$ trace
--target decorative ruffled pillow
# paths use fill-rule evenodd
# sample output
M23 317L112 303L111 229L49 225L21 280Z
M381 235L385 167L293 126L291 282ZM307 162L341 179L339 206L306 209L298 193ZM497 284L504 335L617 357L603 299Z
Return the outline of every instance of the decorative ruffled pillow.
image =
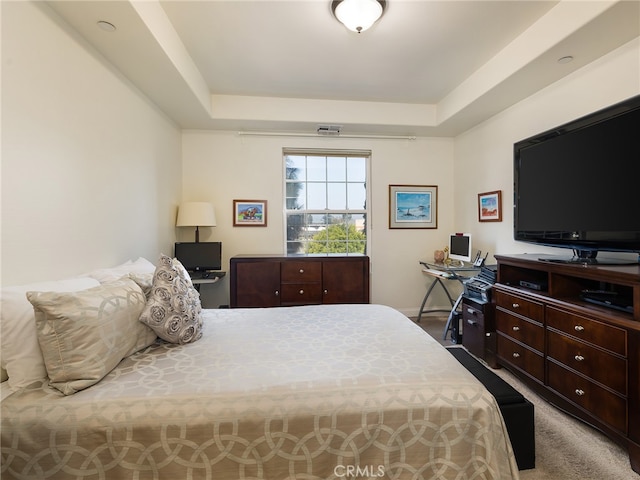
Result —
M161 254L159 263L155 271L150 294L140 319L141 322L153 329L158 336L167 342L181 344L194 342L201 338L202 334L201 304L199 294L195 289L187 272L183 265L177 260Z

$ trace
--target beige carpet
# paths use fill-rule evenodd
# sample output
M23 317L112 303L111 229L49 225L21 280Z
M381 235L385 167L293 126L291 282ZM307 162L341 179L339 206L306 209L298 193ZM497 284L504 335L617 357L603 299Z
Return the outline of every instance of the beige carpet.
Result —
M504 368L493 371L508 382L534 404L536 456L536 468L519 472L521 480L640 480L640 476L631 469L626 450L611 441L595 429L564 413L538 396ZM439 318L423 317L420 326L445 346L451 346L450 340L442 341L445 319Z

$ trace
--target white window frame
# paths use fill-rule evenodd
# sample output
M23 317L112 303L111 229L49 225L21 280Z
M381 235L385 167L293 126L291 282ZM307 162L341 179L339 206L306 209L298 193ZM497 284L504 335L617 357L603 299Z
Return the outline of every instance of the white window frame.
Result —
M287 223L288 219L287 214L293 212L287 209L287 168L286 159L287 155L324 156L331 156L338 157L342 156L361 157L365 158L365 195L366 207L363 209L346 210L340 209L334 209L316 210L310 209L296 210L297 212L313 214L353 214L364 215L366 219L365 224L366 245L364 254L370 256L371 246L371 160L372 152L369 150L351 150L296 148L283 148L282 154L283 204L283 242L285 255L288 254ZM344 253L343 255L362 255L359 253ZM314 254L300 253L296 255L309 256Z

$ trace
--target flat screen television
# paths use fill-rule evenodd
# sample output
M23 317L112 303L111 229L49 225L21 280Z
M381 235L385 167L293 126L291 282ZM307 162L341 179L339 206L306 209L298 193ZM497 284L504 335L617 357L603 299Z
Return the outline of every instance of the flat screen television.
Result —
M640 95L521 141L514 143L514 240L574 250L573 255L541 257L541 260L583 263L633 263L624 259L610 258L596 258L599 251L616 252L640 252Z
M221 270L221 259L222 247L221 242L179 242L175 244L175 256L183 265L189 271L202 272L210 270Z
M456 260L462 262L471 262L471 233L456 233L449 236L449 259Z

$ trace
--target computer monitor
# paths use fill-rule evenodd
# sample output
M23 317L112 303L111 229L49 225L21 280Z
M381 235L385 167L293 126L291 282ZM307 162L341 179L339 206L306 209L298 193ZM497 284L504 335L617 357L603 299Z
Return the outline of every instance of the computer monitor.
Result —
M221 242L179 242L175 244L175 256L183 265L189 271L195 271L197 272L211 270L221 270Z
M449 257L451 260L455 260L463 262L471 262L471 254L472 250L471 235L470 233L456 233L449 236Z

